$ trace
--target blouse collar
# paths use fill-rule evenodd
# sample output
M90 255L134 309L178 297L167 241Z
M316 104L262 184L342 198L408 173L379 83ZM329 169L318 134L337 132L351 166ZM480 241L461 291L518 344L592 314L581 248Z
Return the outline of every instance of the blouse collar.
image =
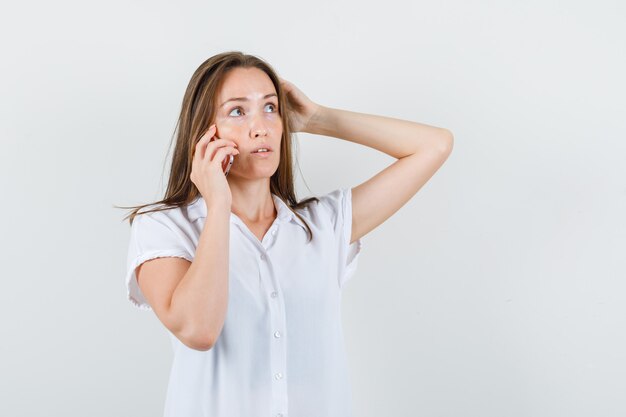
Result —
M273 193L271 193L277 212L277 221L283 223L290 222L294 222L298 224L306 230L306 227L300 218L297 217L282 199ZM200 195L191 203L187 207L187 214L190 221L192 222L200 218L205 218L207 209L204 198ZM231 212L230 215L230 222L235 223L244 224L238 216Z

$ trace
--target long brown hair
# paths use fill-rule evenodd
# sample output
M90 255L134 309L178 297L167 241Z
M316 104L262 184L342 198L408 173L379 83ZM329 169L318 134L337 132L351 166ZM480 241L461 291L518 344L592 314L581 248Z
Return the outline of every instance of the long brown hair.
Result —
M163 200L137 206L115 206L120 208L133 210L123 218L128 219L131 225L136 215L184 206L194 201L200 194L190 177L192 167L193 153L197 140L209 127L215 119L217 94L228 71L238 67L260 69L268 75L274 85L278 97L278 107L283 127L280 150L280 161L277 171L270 177L270 192L276 195L289 206L295 215L302 220L308 230L309 240L314 237L308 224L295 210L314 200L318 201L318 197L311 197L301 201L297 201L294 188L292 150L292 129L289 116L291 111L279 78L271 66L257 56L245 54L239 51L229 51L212 56L201 64L193 74L184 95L181 112L175 130L176 140L166 192ZM140 212L138 211L145 207L160 204L164 206Z

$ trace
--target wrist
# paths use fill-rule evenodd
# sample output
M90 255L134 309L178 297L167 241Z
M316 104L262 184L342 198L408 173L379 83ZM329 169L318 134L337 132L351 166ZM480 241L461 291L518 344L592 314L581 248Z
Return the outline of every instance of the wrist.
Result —
M316 111L312 114L303 131L307 133L316 134L321 134L325 131L324 127L329 113L331 109L322 105L317 105Z
M207 217L212 216L230 216L231 208L232 207L230 203L226 202L218 201L214 201L216 202L207 203L206 206Z

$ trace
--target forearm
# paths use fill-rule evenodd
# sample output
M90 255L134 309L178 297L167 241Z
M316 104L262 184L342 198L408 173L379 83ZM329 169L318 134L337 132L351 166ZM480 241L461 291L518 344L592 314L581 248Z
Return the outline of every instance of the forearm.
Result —
M221 331L226 317L228 294L229 255L230 209L226 207L208 207L203 229L201 233L193 262L173 293L170 311L180 324L181 334L188 340L202 345L213 344Z
M317 134L339 138L370 147L399 159L423 150L447 150L451 144L452 134L446 129L410 121L375 115L354 112L322 106L309 123L306 133Z

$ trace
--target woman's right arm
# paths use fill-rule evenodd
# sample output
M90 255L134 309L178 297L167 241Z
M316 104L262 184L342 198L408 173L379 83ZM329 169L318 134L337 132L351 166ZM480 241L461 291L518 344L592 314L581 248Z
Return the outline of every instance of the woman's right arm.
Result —
M204 226L200 235L193 262L179 258L169 257L159 258L144 262L136 271L137 282L146 299L162 323L182 342L189 347L198 350L207 350L211 348L222 330L227 312L230 229L230 220L232 197L229 186L223 171L222 162L228 155L239 155L234 141L218 138L216 125L212 124L195 146L190 177L204 199L207 210Z
M193 263L181 258L167 257L150 260L139 266L136 271L137 280L142 292L160 321L182 342L189 347L198 350L207 350L211 348L221 332L226 317L228 294L229 238L230 222L230 208L222 204L208 206L204 226L201 232Z

